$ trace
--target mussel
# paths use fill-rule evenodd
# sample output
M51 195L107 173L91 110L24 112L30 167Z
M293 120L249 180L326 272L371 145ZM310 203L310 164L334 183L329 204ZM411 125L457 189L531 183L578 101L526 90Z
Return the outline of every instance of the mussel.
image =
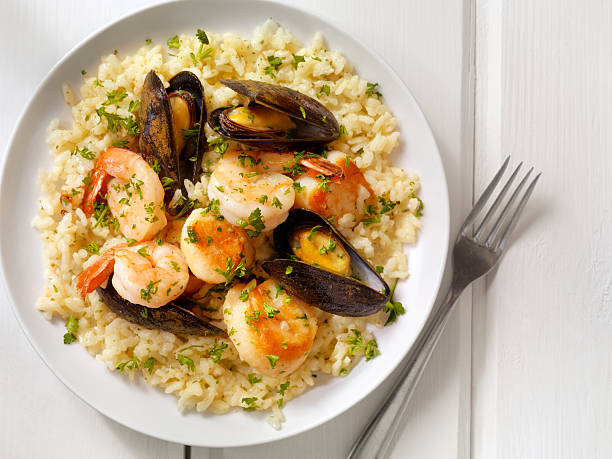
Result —
M330 313L343 316L364 316L373 314L381 310L389 298L390 290L388 285L370 264L359 255L355 249L326 219L314 212L304 209L292 209L286 221L276 228L273 235L275 248L283 258L266 261L261 265L263 269L290 292L310 304Z
M149 161L157 160L161 168L160 176L165 181L166 199L171 199L176 189L181 188L185 196L184 179L189 179L194 183L198 181L201 174L201 163L205 141L204 124L207 118L203 88L197 76L187 71L182 71L169 80L169 85L166 89L154 70L146 75L141 94L141 104L139 110L139 116L141 123L141 132L139 145L142 156Z
M248 106L224 107L214 110L211 114L209 120L210 127L225 137L245 144L269 148L302 148L318 146L334 140L340 135L340 127L333 114L323 105L314 99L299 92L286 87L250 80L232 80L222 79L220 83L247 97L251 100Z
M204 336L223 335L224 331L201 319L181 305L181 299L177 300L159 308L150 308L132 303L121 297L112 285L112 279L109 279L106 288L98 287L97 291L101 298L108 308L120 317L128 321L146 328L159 329L174 333Z

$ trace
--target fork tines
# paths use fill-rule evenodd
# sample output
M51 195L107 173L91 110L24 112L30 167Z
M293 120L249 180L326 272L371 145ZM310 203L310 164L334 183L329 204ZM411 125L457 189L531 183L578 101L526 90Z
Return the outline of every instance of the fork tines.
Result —
M501 211L499 210L514 181L518 174L523 162L520 162L504 185L484 217L471 237L476 242L495 251L503 249L519 218L542 172L536 175L531 181L524 192L522 191L534 169L532 166L514 190ZM461 235L470 236L469 231L472 225L476 223L477 218L500 181L510 161L510 156L508 156L498 172L477 201L461 228Z

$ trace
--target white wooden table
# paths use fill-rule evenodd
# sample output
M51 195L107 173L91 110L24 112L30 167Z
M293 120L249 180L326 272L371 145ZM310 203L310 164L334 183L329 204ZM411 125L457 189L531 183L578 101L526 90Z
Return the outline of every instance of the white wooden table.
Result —
M465 293L418 387L392 458L612 458L612 155L612 6L607 0L488 0L389 0L376 2L361 0L288 0L290 4L312 11L365 41L394 68L412 90L433 129L446 168L451 196L453 231L507 153L545 171L519 228L513 246L499 269ZM216 450L167 443L131 431L102 416L75 397L50 372L29 346L2 294L0 298L0 457L180 458L189 453L194 458L342 458L389 387L388 382L348 412L321 427L291 439L257 447ZM0 87L4 88L0 111L0 151L3 155L15 121L36 85L59 58L89 33L110 21L152 2L108 0L2 0L0 20Z

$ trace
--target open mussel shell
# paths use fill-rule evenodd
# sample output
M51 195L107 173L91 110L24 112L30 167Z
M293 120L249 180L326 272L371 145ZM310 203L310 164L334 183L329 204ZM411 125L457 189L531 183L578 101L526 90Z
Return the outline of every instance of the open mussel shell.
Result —
M234 107L222 107L212 112L209 118L209 126L223 136L246 144L271 148L303 148L325 144L336 139L339 135L340 129L339 125L333 114L323 105L314 99L299 92L283 86L270 84L251 80L230 80L222 79L221 83L239 93L248 97L251 101L250 107L264 107L284 114L291 118L295 128L287 130L281 130L272 128L268 130L252 129L248 123L239 124L231 120L229 116Z
M309 304L330 313L342 316L366 316L378 312L385 306L390 294L389 286L369 263L360 256L354 248L327 220L316 213L305 209L292 209L286 221L275 229L273 234L275 247L283 258L266 261L261 266L273 279L280 283L292 294L302 299ZM315 266L295 258L290 246L291 235L297 230L318 226L331 234L340 242L351 260L352 277L345 276L319 266Z
M204 153L206 144L206 139L204 128L207 116L203 87L198 77L193 73L186 71L182 71L169 80L169 86L166 91L168 95L175 94L181 96L184 92L194 104L192 116L192 124L197 130L197 134L188 141L183 149L179 153L179 161L180 175L181 179L188 179L195 183L199 181L202 171L202 157Z
M150 71L146 76L141 94L141 104L139 110L139 117L141 125L141 132L139 144L141 154L148 161L157 160L161 168L160 177L167 177L172 180L171 184L166 186L166 200L171 199L177 189L184 187L183 180L188 179L194 182L198 180L201 173L201 161L204 150L203 146L206 141L203 127L206 120L206 110L202 85L197 77L190 72L184 71L174 76L170 81L167 90L154 71ZM177 140L182 140L183 132L174 132L171 104L169 100L169 95L183 97L188 105L190 117L189 125L195 129L188 142L178 142L185 145L177 152Z
M204 321L188 310L182 307L175 301L159 308L150 308L132 303L121 297L117 292L109 279L106 288L99 287L97 291L101 298L108 308L120 317L128 321L149 329L158 329L179 334L188 334L202 336L211 336L222 335L226 332Z

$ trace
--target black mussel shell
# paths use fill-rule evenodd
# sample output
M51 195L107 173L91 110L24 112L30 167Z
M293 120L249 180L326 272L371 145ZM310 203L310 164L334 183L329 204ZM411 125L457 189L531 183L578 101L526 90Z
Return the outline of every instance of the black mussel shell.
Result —
M182 307L175 301L159 308L150 308L132 303L119 296L109 279L106 288L99 287L97 291L101 298L108 308L120 317L128 321L149 329L158 329L179 334L188 334L202 336L211 336L222 335L226 332L204 321L188 310Z
M139 116L141 124L141 134L139 144L141 154L147 161L158 160L161 169L160 176L172 179L172 183L166 186L166 201L171 199L177 189L182 188L185 195L183 179L189 179L194 182L198 181L201 174L201 161L205 145L204 124L206 120L206 110L203 89L199 79L192 72L183 71L173 77L169 82L167 90L154 71L150 71L146 76L141 95L141 104L139 110ZM195 106L196 110L192 120L197 131L186 145L181 152L175 151L175 136L184 134L173 132L171 112L168 95L176 91L188 93Z
M202 159L206 146L206 139L204 127L207 118L207 114L204 96L204 91L201 83L198 77L192 73L187 71L182 71L169 80L169 86L166 91L170 94L176 91L188 93L195 103L195 110L193 122L194 128L197 128L197 136L192 137L185 147L182 152L179 152L179 161L181 184L183 179L188 179L195 183L199 181L202 171Z
M333 114L323 105L314 99L299 92L283 86L270 84L251 80L220 80L223 84L237 92L248 97L252 102L286 114L292 118L296 128L286 132L273 131L269 132L254 132L246 128L234 124L226 119L227 107L213 111L209 118L209 126L223 136L246 144L263 146L273 148L289 147L296 148L303 148L325 144L336 139L339 135L340 129L339 125Z
M165 87L154 71L150 71L146 76L141 93L141 103L139 109L139 117L141 125L141 131L139 143L140 152L146 161L158 160L161 169L159 177L169 177L173 182L166 189L166 201L172 198L176 189L181 186L178 155L175 151L174 133L172 131L172 124L170 108Z
M388 301L390 293L389 286L370 264L360 256L354 248L327 220L316 213L305 209L292 209L286 221L274 229L273 237L276 249L284 258L266 261L262 264L262 268L273 278L284 286L288 291L311 305L330 313L343 316L367 316L380 311ZM294 258L289 243L290 236L295 231L302 228L311 228L319 225L332 233L341 243L351 258L353 277L347 277L321 267L312 265Z

